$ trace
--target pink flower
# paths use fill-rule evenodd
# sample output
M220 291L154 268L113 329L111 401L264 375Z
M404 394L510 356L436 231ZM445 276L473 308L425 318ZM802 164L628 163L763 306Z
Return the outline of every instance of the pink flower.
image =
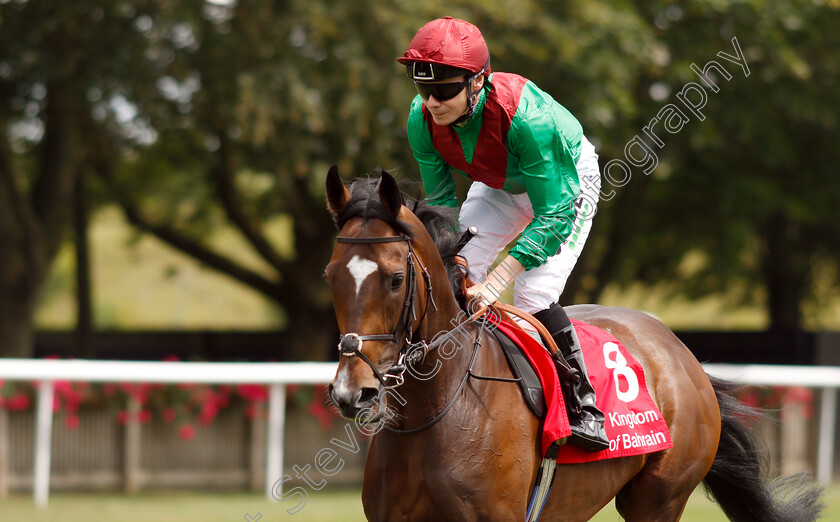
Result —
M75 430L79 425L79 420L78 415L72 414L65 417L65 425L68 430Z
M199 417L199 421L202 425L206 426L212 423L212 422L218 413L218 408L212 400L209 400L203 404Z
M259 411L258 407L254 404L250 404L246 406L245 414L248 419L252 420L256 418L259 412Z
M171 407L167 407L162 411L161 416L165 422L170 423L174 421L177 417L175 409Z
M740 396L740 400L747 405L756 408L760 406L760 398L758 393L754 389L744 393Z
M268 397L268 390L266 386L254 384L242 384L237 387L238 393L247 400L255 402L265 402Z
M61 394L66 395L72 391L72 385L70 381L54 381L54 392L57 394Z
M117 422L121 425L126 425L130 420L130 416L128 411L124 410L121 410L117 412Z
M219 410L217 401L214 399L209 399L203 403L201 410L201 414L206 416L213 417L217 415Z
M783 403L794 404L800 404L802 408L801 412L803 417L807 419L811 418L813 414L812 405L813 407L813 393L810 389L803 387L790 387L785 389L781 393L781 399ZM782 414L783 418L787 418L790 414L790 410L786 408L782 408Z
M28 396L21 392L8 398L6 402L7 409L10 411L24 410L28 408L30 404L30 400Z
M142 423L146 424L150 422L151 421L153 416L151 411L147 410L141 410L138 414L138 420Z
M190 424L186 423L180 426L178 430L178 436L185 440L192 440L195 436L196 432L195 427Z

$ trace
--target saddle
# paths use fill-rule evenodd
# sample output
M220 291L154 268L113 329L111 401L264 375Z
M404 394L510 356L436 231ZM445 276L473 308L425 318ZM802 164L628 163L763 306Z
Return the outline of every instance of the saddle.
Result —
M668 426L646 388L643 368L626 350L619 341L603 330L579 321L572 320L583 346L587 341L593 345L602 347L604 361L597 356L586 365L594 370L606 375L608 370L613 379L601 378L601 390L596 391L600 408L609 414L607 427L610 438L610 448L597 452L588 452L573 446L563 445L571 433L568 416L579 407L573 388L577 373L569 367L553 339L544 326L532 316L511 306L496 302L492 307L483 308L474 314L473 319L484 315L484 319L497 327L490 330L498 341L514 376L518 379L522 395L531 412L541 420L540 444L542 459L526 514L527 522L537 522L550 490L558 463L571 464L659 451L672 447ZM536 328L543 340L543 346L510 317L509 313L520 317ZM620 387L619 375L624 375L625 383ZM625 395L620 399L616 398L618 393Z
M512 319L511 315L518 316L536 328L542 338L542 342L551 358L558 375L561 390L568 414L572 415L578 413L580 409L577 397L574 392L574 385L580 377L574 369L570 367L563 357L554 340L541 323L529 314L512 306L496 302L493 307L498 315L499 323L503 322L518 330L525 331ZM527 405L537 418L544 419L547 411L544 391L538 375L522 348L498 328L491 331L499 342L514 376L518 381L523 396Z
M554 363L560 382L561 391L565 404L569 409L568 414L579 412L580 406L573 387L580 377L574 369L570 367L563 357L553 338L544 326L533 316L515 307L498 302L486 311L494 324L505 323L518 330L524 332L521 326L514 321L511 315L515 315L532 325L538 332L547 351ZM491 330L502 348L514 376L518 381L523 397L530 410L540 419L545 419L548 409L545 402L545 394L539 377L533 366L520 347L510 337L496 329ZM466 259L456 254L453 261L464 270L465 276L461 281L461 295L466 295L468 287L474 286L474 282L467 276L469 269ZM478 231L474 226L464 232L459 240L459 244L462 248ZM476 313L473 318L484 314L483 310Z
M513 376L517 379L523 396L528 407L536 417L542 419L546 414L546 405L541 383L535 371L522 351L509 337L497 329L493 329L492 333L499 343L511 369Z

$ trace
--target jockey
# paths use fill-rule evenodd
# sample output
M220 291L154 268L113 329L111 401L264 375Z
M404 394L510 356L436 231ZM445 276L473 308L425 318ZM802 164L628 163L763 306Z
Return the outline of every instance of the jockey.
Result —
M567 361L581 377L574 387L582 410L572 418L571 442L595 452L610 446L604 430L604 415L595 405L595 393L589 381L577 336L572 324L558 300L589 234L601 184L596 151L583 134L581 125L570 112L532 82L520 76L507 73L491 73L489 50L478 28L467 22L449 17L431 21L419 30L398 62L404 65L418 92L412 103L407 127L410 146L418 163L429 204L458 207L453 171L474 180L459 213L459 225L462 231L474 225L480 232L461 250L470 267L470 276L477 284L468 290L467 302L493 303L515 280L514 305L532 314L547 327ZM518 237L506 256L488 275L487 270L502 250Z

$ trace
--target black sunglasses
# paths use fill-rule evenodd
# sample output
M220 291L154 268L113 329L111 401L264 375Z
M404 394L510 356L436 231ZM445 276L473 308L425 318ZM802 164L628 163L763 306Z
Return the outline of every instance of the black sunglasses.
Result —
M442 83L438 83L432 84L415 82L416 89L421 96L423 100L427 100L431 95L438 101L446 101L458 95L469 83L470 78L460 82Z

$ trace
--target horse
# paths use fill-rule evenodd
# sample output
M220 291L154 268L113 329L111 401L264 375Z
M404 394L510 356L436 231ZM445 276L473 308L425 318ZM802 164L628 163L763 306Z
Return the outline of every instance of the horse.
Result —
M453 233L442 210L404 196L394 178L384 170L378 178L360 178L347 188L334 165L326 178L326 203L340 231L324 275L332 291L336 319L342 334L337 374L328 387L329 398L341 414L371 434L363 481L362 502L368 520L523 520L542 459L538 441L540 420L528 410L507 363L498 343L480 321L471 321L464 312L463 273L454 259L464 240ZM545 520L587 521L613 499L620 516L629 521L671 521L680 519L690 494L701 482L730 518L739 521L814 521L820 512L820 489L799 476L770 480L759 447L741 418L756 413L731 395L735 385L709 377L694 356L666 326L648 314L620 307L580 305L567 307L568 316L608 330L644 367L648 387L670 430L674 447L654 453L571 465L558 464L552 487L540 517ZM434 342L458 329L461 342ZM794 494L783 496L777 488L785 483Z

